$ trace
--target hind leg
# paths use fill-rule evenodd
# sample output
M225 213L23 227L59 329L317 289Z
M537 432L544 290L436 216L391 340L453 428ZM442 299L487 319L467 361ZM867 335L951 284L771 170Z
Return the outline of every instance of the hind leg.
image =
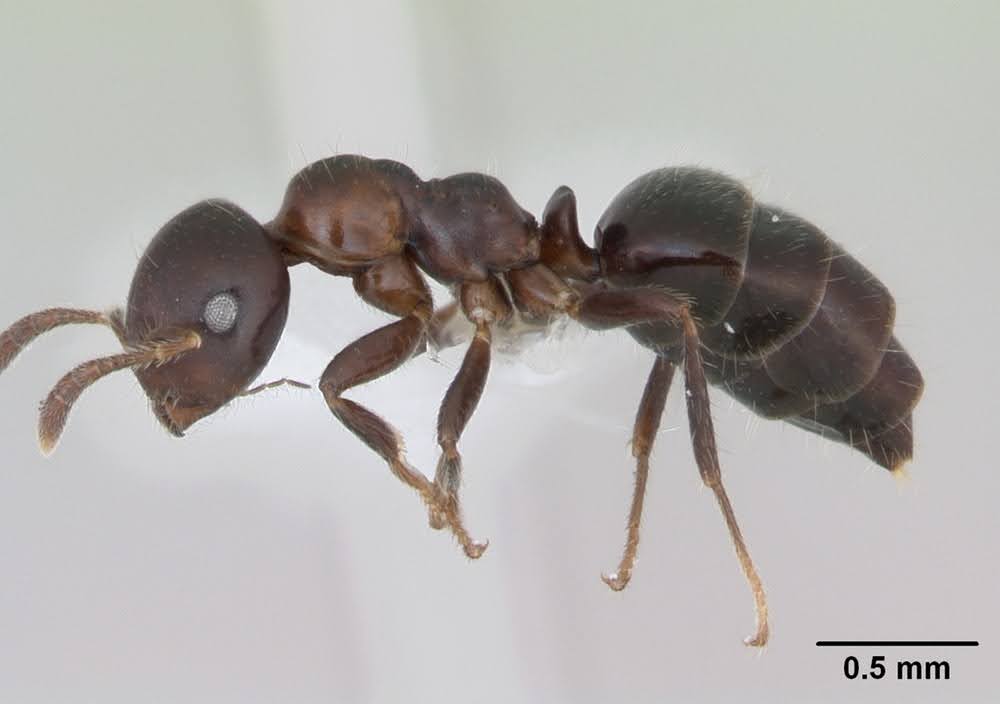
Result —
M610 329L655 322L666 323L676 327L678 344L683 344L686 394L690 433L696 461L703 483L712 490L720 507L740 564L754 597L757 626L756 633L745 641L749 645L760 647L766 644L769 634L767 603L762 583L751 559L722 480L711 414L709 395L700 353L700 341L697 327L686 301L666 291L654 288L609 290L592 287L572 288L542 264L507 273L516 306L540 316L563 312L594 330ZM632 507L629 520L629 536L619 573L605 579L612 588L623 588L628 580L638 543L638 529L648 467L640 454ZM655 382L651 376L637 422L637 430L642 425L650 426L653 414L659 421L660 388L665 397L666 383ZM639 438L652 436L639 433ZM648 451L640 447L640 453Z
M599 291L585 296L568 311L582 323L597 330L651 322L665 322L676 324L683 343L686 393L690 432L695 457L703 483L713 491L722 513L740 564L754 597L757 626L755 634L745 640L747 645L762 647L769 638L768 608L762 583L751 559L722 480L706 381L700 353L700 342L696 323L690 314L687 303L666 292L655 289Z
M630 580L636 557L640 534L640 525L649 468L649 459L661 419L674 371L674 364L662 357L657 357L648 379L635 421L632 443L632 453L636 460L636 470L633 497L628 520L627 539L623 555L616 572L601 576L605 583L615 591L623 590Z

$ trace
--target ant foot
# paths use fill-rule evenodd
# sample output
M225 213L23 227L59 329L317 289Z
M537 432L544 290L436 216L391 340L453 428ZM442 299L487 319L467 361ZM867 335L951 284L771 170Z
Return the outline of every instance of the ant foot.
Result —
M604 583L614 591L622 591L629 583L631 576L630 571L624 571L620 573L617 572L609 574L602 574L601 578Z
M471 559L479 559L489 546L489 541L482 542L472 541L462 546L467 557Z
M766 621L758 627L757 633L753 636L744 639L744 644L749 647L753 647L762 648L766 646L769 639L769 627Z

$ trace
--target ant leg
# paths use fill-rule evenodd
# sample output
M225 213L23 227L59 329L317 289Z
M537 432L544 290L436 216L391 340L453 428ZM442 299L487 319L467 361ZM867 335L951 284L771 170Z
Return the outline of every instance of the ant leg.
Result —
M502 287L494 277L484 282L465 283L460 287L459 300L466 318L475 324L476 332L469 346L460 369L447 391L440 408L438 419L438 442L442 451L435 477L435 486L440 502L448 506L456 515L460 515L458 492L461 483L462 463L457 444L482 395L490 367L491 347L491 325L505 321L511 314L511 306ZM445 517L432 511L430 515L430 525L435 528L442 528Z
M656 291L609 291L589 286L570 287L547 267L541 264L506 273L515 304L525 315L544 320L560 312L568 313L589 327L600 328L620 327L649 319L661 321L673 312L675 319L677 305L664 307L664 293ZM637 463L633 496L628 522L626 543L617 572L602 576L603 581L615 591L623 590L630 580L638 548L641 517L649 469L649 457L662 414L674 369L673 363L662 357L658 357L650 373L635 421L632 443L632 451Z
M722 480L706 381L699 352L700 344L695 323L686 311L683 320L685 344L685 377L687 404L692 444L703 482L713 491L722 512L740 563L753 593L756 615L756 634L744 640L748 646L763 647L769 639L768 608L763 585L751 559Z
M311 385L288 378L282 378L271 382L263 383L248 389L239 394L239 397L247 397L255 395L259 393L286 385L301 389L311 389Z
M469 346L460 369L447 391L440 408L438 419L438 442L442 451L436 470L435 485L440 501L446 503L456 514L460 515L458 492L461 481L462 464L457 444L482 395L490 366L490 351L491 337L489 325L479 324L475 336ZM444 524L444 516L432 511L429 522L434 529L441 529Z
M750 557L722 481L706 381L700 355L700 342L696 324L685 301L664 291L655 289L597 291L587 295L569 309L570 314L589 327L601 329L653 322L676 323L683 338L686 394L691 438L695 456L703 482L713 491L722 512L740 563L754 596L757 627L756 634L745 641L747 645L761 647L766 644L769 634L767 603L762 583Z
M632 453L637 463L633 496L627 527L627 538L623 555L616 572L601 577L612 590L620 591L628 584L634 566L639 540L639 531L649 468L649 458L660 423L674 371L674 364L663 357L658 356L649 375L635 421L632 443Z
M342 396L349 389L388 374L410 358L424 344L428 322L431 316L431 295L423 279L413 263L402 256L384 258L354 277L355 288L364 300L385 311L403 318L357 339L337 354L323 373L320 388L333 414L349 429L386 461L394 475L419 493L431 511L440 511L468 557L477 559L487 546L473 540L465 530L458 515L440 503L431 482L407 462L401 437L396 429L367 408Z

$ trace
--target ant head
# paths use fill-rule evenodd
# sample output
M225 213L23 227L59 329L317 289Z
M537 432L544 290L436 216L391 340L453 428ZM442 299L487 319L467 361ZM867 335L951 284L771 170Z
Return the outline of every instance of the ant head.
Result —
M196 333L201 343L168 363L139 366L134 371L149 397L158 418L171 433L179 436L193 423L219 409L245 390L267 363L283 330L288 308L289 278L280 250L260 224L240 208L226 201L208 200L192 206L169 221L149 244L135 272L128 299L124 336L132 346L185 331Z
M113 371L131 367L148 395L157 417L172 434L179 436L193 423L217 410L242 393L267 363L281 334L288 311L289 279L281 251L258 222L237 206L214 199L195 204L169 221L152 240L138 265L129 294L126 314L55 308L24 317L0 335L0 372L35 336L69 323L95 323L110 326L125 349L122 353L85 362L64 376L42 404L38 436L44 453L52 450L63 429L69 409L89 385Z

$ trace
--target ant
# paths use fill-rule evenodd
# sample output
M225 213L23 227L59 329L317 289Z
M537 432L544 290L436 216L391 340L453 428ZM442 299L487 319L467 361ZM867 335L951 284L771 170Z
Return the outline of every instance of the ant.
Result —
M707 388L710 381L763 417L782 419L855 448L893 472L912 457L912 412L924 386L919 370L892 334L895 308L892 296L879 280L814 225L782 209L756 202L745 185L721 173L697 167L660 168L638 177L616 196L597 223L593 248L580 238L574 192L564 185L550 197L540 224L496 178L474 172L425 181L400 162L344 154L312 163L292 179L276 218L263 225L233 203L206 199L175 216L155 235L138 264L124 313L55 308L28 315L0 334L0 372L35 336L69 323L102 324L112 329L125 351L79 365L57 383L40 408L39 440L46 455L55 447L73 403L90 384L116 370L132 368L150 400L156 416L173 436L237 398L290 380L249 388L272 355L287 317L290 266L307 262L334 276L350 276L361 299L399 319L348 344L323 371L319 387L332 413L387 463L391 472L423 498L432 528L449 528L469 558L480 558L488 544L475 541L465 529L458 499L463 464L457 444L485 389L494 333L546 327L567 316L592 329L623 328L655 355L636 418L631 445L637 468L624 551L616 572L602 577L613 590L623 590L632 576L651 452L675 368L683 365L691 440L702 481L714 492L755 601L756 631L746 644L763 647L769 638L767 599L722 482ZM387 374L427 348L459 344L447 331L449 323L464 318L473 330L464 359L440 406L436 431L441 453L433 482L407 463L400 434L376 413L344 396L350 389ZM456 300L436 311L425 275L449 286Z

